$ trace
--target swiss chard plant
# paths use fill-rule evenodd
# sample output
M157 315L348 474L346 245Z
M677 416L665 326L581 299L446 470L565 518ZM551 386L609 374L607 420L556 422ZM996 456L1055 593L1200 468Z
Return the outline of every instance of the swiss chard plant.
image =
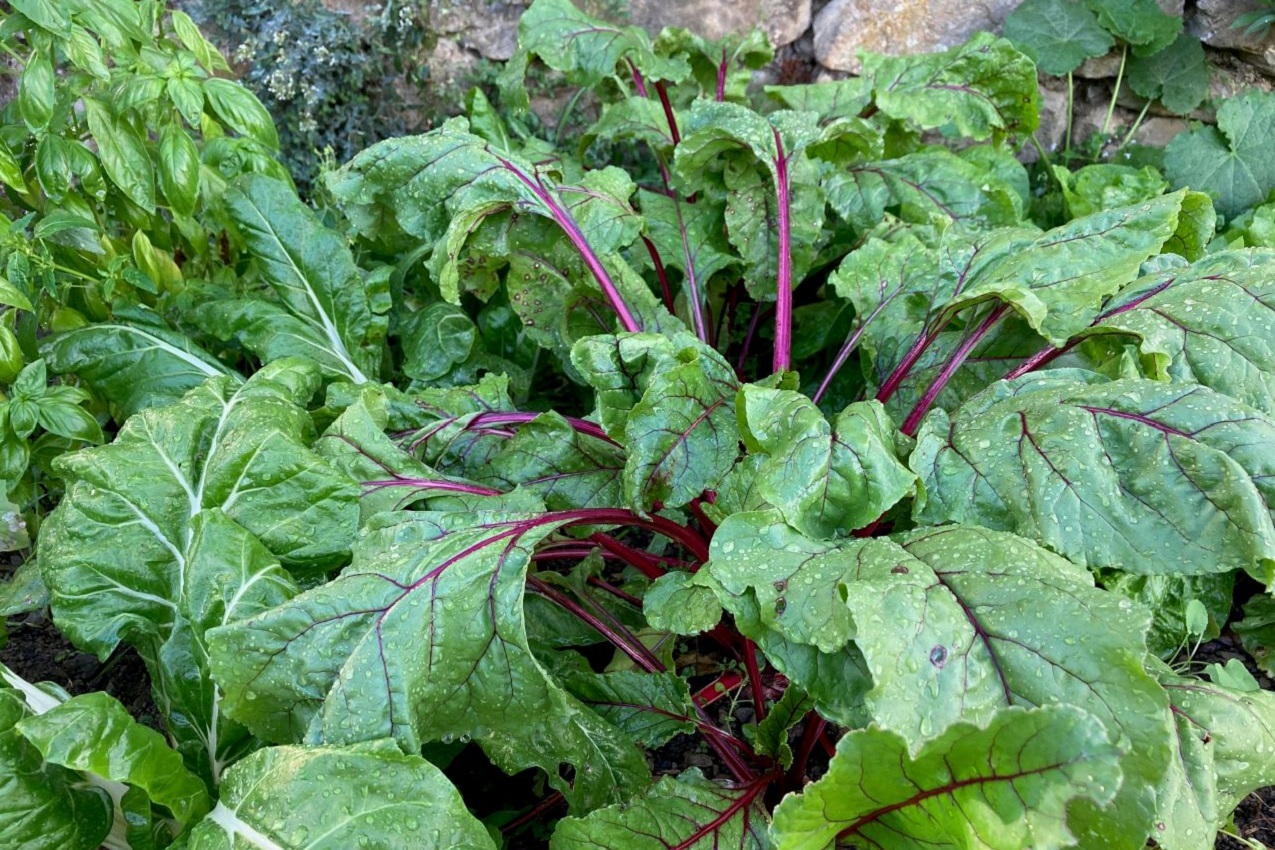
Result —
M564 0L536 0L525 13L497 107L475 91L468 114L421 136L379 142L327 176L328 207L312 211L278 175L245 173L200 200L199 215L223 223L240 261L191 269L180 293L154 301L126 291L105 318L43 339L40 350L64 377L48 403L98 402L110 441L51 461L65 493L35 540L39 573L0 598L10 613L47 601L58 630L102 659L126 646L146 662L162 733L141 725L104 694L72 695L5 671L0 697L0 834L24 847L348 848L710 848L943 847L1207 850L1246 794L1275 782L1275 700L1241 667L1197 664L1192 651L1247 607L1235 630L1269 672L1275 615L1275 243L1270 204L1224 180L1171 188L1158 173L1107 164L1059 174L1065 203L1042 220L1014 148L1039 122L1035 64L1006 41L985 34L940 55L865 57L863 76L842 82L755 90L749 81L771 52L759 35L714 44L672 28L656 36L585 16ZM522 78L535 63L591 94L599 112L574 146L556 146L529 131ZM1269 115L1270 96L1249 95L1243 108Z

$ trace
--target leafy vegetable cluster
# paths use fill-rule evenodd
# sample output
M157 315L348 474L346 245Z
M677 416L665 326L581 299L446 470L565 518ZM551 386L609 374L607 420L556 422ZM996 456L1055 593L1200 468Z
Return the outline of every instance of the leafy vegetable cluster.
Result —
M14 0L1 35L23 64L18 98L0 113L0 180L5 184L3 477L12 550L34 543L36 554L0 592L5 615L49 606L58 630L102 659L128 646L146 662L162 729L146 727L103 692L77 695L0 670L0 836L25 848L461 848L956 847L1209 848L1243 796L1275 781L1275 701L1240 664L1201 670L1189 650L1227 625L1236 600L1249 603L1235 630L1269 671L1275 609L1275 213L1257 142L1275 114L1272 97L1248 94L1168 149L1188 181L1110 163L1052 172L1057 196L1043 204L1013 147L1039 123L1036 64L1007 41L985 34L941 55L866 58L860 79L753 91L751 73L771 57L759 34L714 44L672 28L657 36L588 18L564 0L535 0L522 19L519 52L504 72L502 112L476 92L468 113L425 135L379 142L325 178L332 206L311 210L276 163L274 126L185 17L148 0ZM576 148L561 149L529 132L522 78L538 62L603 104ZM658 755L691 740L711 767L652 776ZM470 788L473 763L524 792Z

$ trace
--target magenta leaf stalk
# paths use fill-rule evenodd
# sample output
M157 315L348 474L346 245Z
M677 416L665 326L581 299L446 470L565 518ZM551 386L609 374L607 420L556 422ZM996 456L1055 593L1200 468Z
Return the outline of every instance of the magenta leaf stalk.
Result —
M938 375L908 415L900 430L908 436L914 436L922 419L941 392L977 345L1000 321L1010 310L1009 306L1001 304L995 307L982 322L960 345L945 364Z
M792 323L792 288L791 231L787 161L778 129L771 127L777 152L775 165L776 195L778 215L778 261L775 347L772 368L773 372L788 371L791 365Z
M642 328L633 315L607 271L571 215L538 180L532 178L511 162L493 153L496 159L533 193L570 240L610 302L624 330L630 332L640 332Z
M723 47L722 54L717 70L717 78L716 99L719 103L725 100L725 95L728 65L727 50Z

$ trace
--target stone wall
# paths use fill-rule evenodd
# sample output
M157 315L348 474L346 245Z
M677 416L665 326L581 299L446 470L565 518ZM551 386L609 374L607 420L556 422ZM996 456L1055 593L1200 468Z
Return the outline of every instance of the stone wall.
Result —
M909 53L942 50L962 43L978 30L999 32L1006 17L1022 0L700 0L575 0L591 14L645 27L653 33L668 25L685 27L711 38L760 25L778 48L776 64L766 71L767 82L802 82L846 77L860 70L858 52ZM1264 36L1247 36L1231 25L1239 15L1261 7L1260 0L1156 0L1166 12L1184 17L1187 31L1203 41L1213 67L1213 96L1221 99L1244 87L1271 89L1275 82L1275 26ZM431 80L460 80L479 60L502 61L513 55L518 18L530 0L421 0L427 4L426 26L439 38L429 62ZM1076 75L1074 132L1080 138L1104 123L1113 79L1120 64L1118 54L1089 61ZM1059 146L1066 113L1066 95L1060 81L1045 78L1041 138L1051 149ZM1153 105L1135 139L1159 145L1187 125ZM1130 125L1144 103L1126 91L1121 97L1113 126ZM327 5L355 15L374 0L323 0ZM1206 108L1189 117L1200 120L1212 120Z
M655 33L665 25L686 27L711 39L754 26L765 28L776 46L789 45L807 36L812 44L814 57L823 69L852 73L858 70L858 51L908 53L941 50L961 43L977 30L999 31L1005 17L1021 0L771 0L628 0L623 16ZM429 0L430 28L488 59L503 60L511 56L522 0ZM1242 14L1262 7L1257 0L1157 0L1167 13L1185 16L1187 29L1210 47L1232 51L1267 74L1275 75L1275 31L1263 37L1246 36L1229 25ZM348 9L358 1L332 0L333 4Z

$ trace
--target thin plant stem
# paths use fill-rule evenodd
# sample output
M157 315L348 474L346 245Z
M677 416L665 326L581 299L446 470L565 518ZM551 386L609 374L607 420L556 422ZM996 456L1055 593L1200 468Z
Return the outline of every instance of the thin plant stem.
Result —
M833 380L850 356L857 348L862 336L875 313L879 311L879 306L874 313L862 322L855 329L843 345L811 400L818 404L830 386Z
M1130 128L1119 145L1118 149L1122 149L1127 146L1135 133L1138 130L1146 115L1152 102L1151 100L1147 100L1132 126Z
M1073 74L1070 70L1066 75L1067 83L1067 101L1064 149L1065 152L1070 152L1072 145L1072 134L1074 119L1074 79Z
M1121 85L1127 59L1128 49L1127 45L1122 49L1121 60L1118 71L1108 109L1103 123L1102 132L1104 136L1109 132L1110 126Z
M562 111L555 127L553 142L555 147L559 146L559 141L567 121L570 115L574 110L582 96L586 93L587 89L582 87L575 92Z

